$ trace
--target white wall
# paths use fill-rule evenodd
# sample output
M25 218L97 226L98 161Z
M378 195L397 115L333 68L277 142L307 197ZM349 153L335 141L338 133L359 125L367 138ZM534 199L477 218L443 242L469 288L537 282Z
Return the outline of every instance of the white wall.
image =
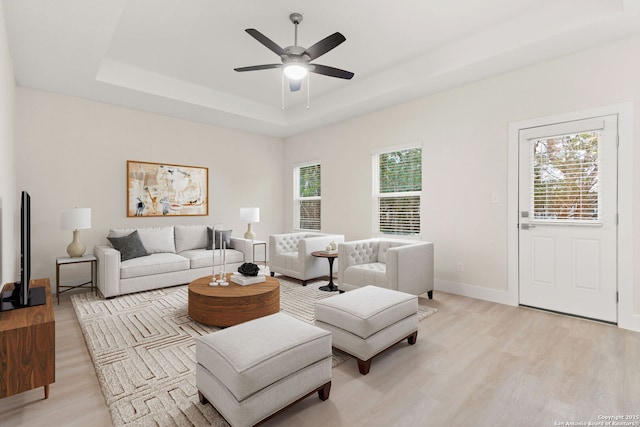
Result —
M310 160L321 160L323 171L323 231L344 233L348 239L365 238L372 234L371 195L371 150L422 140L424 160L424 202L422 239L436 243L436 269L437 287L497 301L512 285L507 280L507 160L509 123L632 101L636 106L640 100L640 38L636 37L523 69L286 139L280 140L27 89L17 89L15 137L18 169L16 186L1 185L4 193L26 188L33 197L34 245L34 275L54 277L54 257L63 255L72 233L59 230L59 209L81 205L93 208L93 230L80 232L88 247L102 243L109 226L223 222L242 232L246 226L238 221L238 207L261 206L261 222L255 226L259 238L293 228L292 187L292 165ZM204 166L210 167L210 195L212 206L210 217L141 219L125 217L125 168L127 159ZM640 261L640 198L634 197L633 220L634 248L633 313L640 316ZM11 107L0 118L8 123L0 135L3 155L11 150ZM632 179L636 189L640 187L640 170L635 166ZM634 128L640 124L640 108L634 108ZM640 166L640 149L635 149L633 163ZM457 261L464 262L465 272L456 272ZM15 209L17 196L12 194L11 208ZM640 142L640 132L635 132L634 143ZM490 202L494 193L499 203ZM3 260L3 266L16 262ZM4 67L11 63L1 58Z
M106 235L110 227L185 224L204 224L223 223L234 230L234 235L242 237L248 225L239 221L239 207L260 206L260 222L253 225L258 239L267 240L268 235L281 231L283 140L211 126L31 89L18 88L16 102L16 124L17 188L28 190L32 198L32 277L51 277L52 286L55 281L55 257L66 256L66 246L71 242L72 232L59 229L60 208L92 207L92 230L80 230L80 236L90 254L94 245L107 244ZM205 217L126 218L126 162L131 160L209 167L210 214Z
M629 101L640 102L640 38L633 38L537 65L400 105L358 118L286 139L283 172L285 180L284 194L292 194L291 165L313 159L320 159L322 164L323 231L344 233L348 239L366 238L372 235L371 192L371 150L420 140L423 144L423 184L422 239L436 243L435 263L436 287L501 302L509 285L507 277L507 176L508 131L510 122L594 108ZM634 206L635 243L634 254L640 253L640 198L635 197ZM634 313L640 314L640 263L635 256ZM290 197L284 197L283 229L291 228L293 207ZM635 149L633 182L640 188L640 149ZM636 130L640 122L640 109L636 107L633 119ZM456 261L464 262L464 272L456 272ZM636 131L634 141L636 147L640 142L640 133ZM494 192L498 198L498 204L491 201Z
M17 237L19 233L19 209L16 185L14 126L15 102L15 81L12 62L10 55L7 38L3 5L0 1L0 288L6 283L15 281L19 279L19 241Z

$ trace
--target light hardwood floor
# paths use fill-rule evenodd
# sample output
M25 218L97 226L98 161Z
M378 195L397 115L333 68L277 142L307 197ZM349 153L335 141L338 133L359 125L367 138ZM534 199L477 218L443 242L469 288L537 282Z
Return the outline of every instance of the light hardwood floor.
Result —
M428 303L439 311L420 323L417 343L412 347L403 342L374 360L369 376L361 376L353 359L334 369L330 399L322 402L314 395L266 423L265 426L498 426L554 426L562 422L597 422L600 416L640 415L640 334L603 324L522 308L506 306L435 291L435 299ZM48 400L43 400L43 389L38 389L0 400L0 426L111 426L110 418L69 298L65 295L60 306L56 306L56 380Z

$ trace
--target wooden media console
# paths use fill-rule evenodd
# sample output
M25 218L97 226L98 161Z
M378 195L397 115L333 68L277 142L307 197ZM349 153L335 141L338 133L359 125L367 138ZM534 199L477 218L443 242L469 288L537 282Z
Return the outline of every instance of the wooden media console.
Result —
M31 288L44 287L46 296L46 304L0 312L0 398L9 396L39 387L44 387L44 396L46 400L49 395L49 385L55 382L55 321L49 279L45 278L31 281ZM5 290L11 290L12 285L6 285Z

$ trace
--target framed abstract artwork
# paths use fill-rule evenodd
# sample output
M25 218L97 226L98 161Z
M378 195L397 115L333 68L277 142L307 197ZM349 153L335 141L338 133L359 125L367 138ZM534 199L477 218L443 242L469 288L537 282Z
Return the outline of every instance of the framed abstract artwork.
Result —
M208 201L208 168L160 163L153 163L127 160L127 217L188 216L204 216L208 215L209 206Z

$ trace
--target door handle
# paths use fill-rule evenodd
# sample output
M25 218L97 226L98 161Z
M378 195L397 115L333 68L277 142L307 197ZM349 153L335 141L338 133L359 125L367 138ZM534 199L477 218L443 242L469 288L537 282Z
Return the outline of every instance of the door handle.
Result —
M522 230L526 230L530 229L535 228L535 225L526 223L521 223L520 225L520 229Z

